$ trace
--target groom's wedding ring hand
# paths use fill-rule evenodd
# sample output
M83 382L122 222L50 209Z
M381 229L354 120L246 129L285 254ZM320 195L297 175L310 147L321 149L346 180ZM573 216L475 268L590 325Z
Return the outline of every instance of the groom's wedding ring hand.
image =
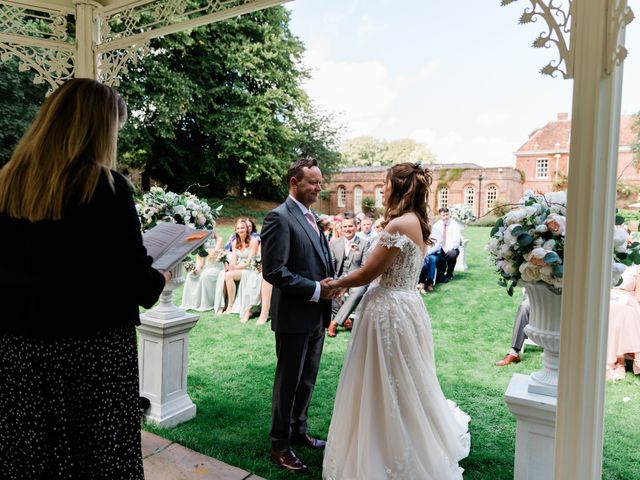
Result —
M333 278L329 277L320 281L320 297L323 299L331 299L335 298L336 288L329 285Z

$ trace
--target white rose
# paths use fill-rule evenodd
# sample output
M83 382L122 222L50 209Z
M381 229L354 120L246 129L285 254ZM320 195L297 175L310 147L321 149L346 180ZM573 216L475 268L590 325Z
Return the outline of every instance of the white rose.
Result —
M185 206L181 205L177 205L174 209L174 215L179 215L183 217L186 217L187 210L186 210Z
M511 276L512 275L516 272L516 270L514 266L511 262L506 261L502 261L500 266L499 264L499 266L506 274Z
M504 235L504 240L506 244L510 246L516 244L517 240L517 237L512 235L512 231L517 227L521 227L521 225L517 224L512 224L505 230Z
M525 259L529 262L539 267L545 266L544 258L549 252L543 248L534 248L533 250L525 255Z
M555 284L554 283L554 279L552 271L552 267L549 265L547 265L541 268L540 269L540 280L551 285Z
M498 252L498 256L502 257L503 258L507 258L507 259L512 257L513 253L509 245L508 244L504 244L499 248Z
M625 252L627 245L628 234L624 228L615 228L613 238L614 248L616 252Z
M612 287L617 285L626 267L625 265L617 262L614 262L612 266Z
M552 251L554 251L555 245L555 240L551 239L549 240L547 240L542 246L545 250Z
M540 224L535 227L535 231L538 233L545 233L547 230L547 228L545 224Z
M537 282L540 278L540 273L539 268L535 265L529 262L524 262L526 263L521 264L519 268L521 275L522 280L528 282Z
M527 214L526 209L517 209L511 211L507 213L504 220L504 224L510 226L515 224L519 224L526 218Z
M550 232L554 235L564 235L566 230L566 219L564 216L552 213L553 214L549 214L545 222L545 224Z
M544 242L545 241L541 238L536 238L533 243L534 248L540 248L543 246Z

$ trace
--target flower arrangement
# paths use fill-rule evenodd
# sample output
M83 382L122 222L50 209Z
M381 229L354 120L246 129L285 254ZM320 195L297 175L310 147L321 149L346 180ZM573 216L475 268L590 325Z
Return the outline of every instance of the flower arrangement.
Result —
M506 289L511 296L520 279L526 282L544 282L555 294L560 294L562 290L563 268L566 225L566 191L552 192L542 195L527 191L517 207L498 219L490 234L492 239L485 247L500 276L498 283ZM626 265L633 263L640 263L640 243L627 241L630 237L624 229L617 227L614 236L614 243L612 281L614 285L618 283ZM622 217L616 216L616 224L621 225L623 221Z
M449 207L451 217L460 223L466 225L475 220L476 218L474 214L470 205L462 204L456 204Z
M261 257L257 255L252 257L250 262L249 267L250 268L259 272L262 272L262 268Z
M213 229L215 225L215 220L219 215L222 205L214 210L203 200L188 192L177 194L159 187L152 187L149 192L144 193L142 197L136 203L136 209L144 232L153 227L159 222L163 221L187 225L193 228Z

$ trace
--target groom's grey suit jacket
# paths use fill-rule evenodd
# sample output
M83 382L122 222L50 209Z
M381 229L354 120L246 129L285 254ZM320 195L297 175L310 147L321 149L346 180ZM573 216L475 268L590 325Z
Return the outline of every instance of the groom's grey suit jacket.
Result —
M261 235L261 247L263 278L274 286L271 301L271 326L273 331L281 333L310 333L321 321L325 328L329 325L331 314L331 302L321 299L317 302L310 301L316 289L316 281L335 276L331 260L329 247L324 234L317 234L296 203L289 196L286 201L268 213L264 220Z

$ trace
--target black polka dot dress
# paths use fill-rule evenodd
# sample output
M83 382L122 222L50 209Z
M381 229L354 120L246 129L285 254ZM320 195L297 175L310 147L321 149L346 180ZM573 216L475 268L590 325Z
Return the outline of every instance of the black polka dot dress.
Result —
M141 456L138 369L135 330L134 326L122 326L81 338L36 338L0 333L0 479L46 480L59 479L87 480L96 479L115 480L144 479Z

